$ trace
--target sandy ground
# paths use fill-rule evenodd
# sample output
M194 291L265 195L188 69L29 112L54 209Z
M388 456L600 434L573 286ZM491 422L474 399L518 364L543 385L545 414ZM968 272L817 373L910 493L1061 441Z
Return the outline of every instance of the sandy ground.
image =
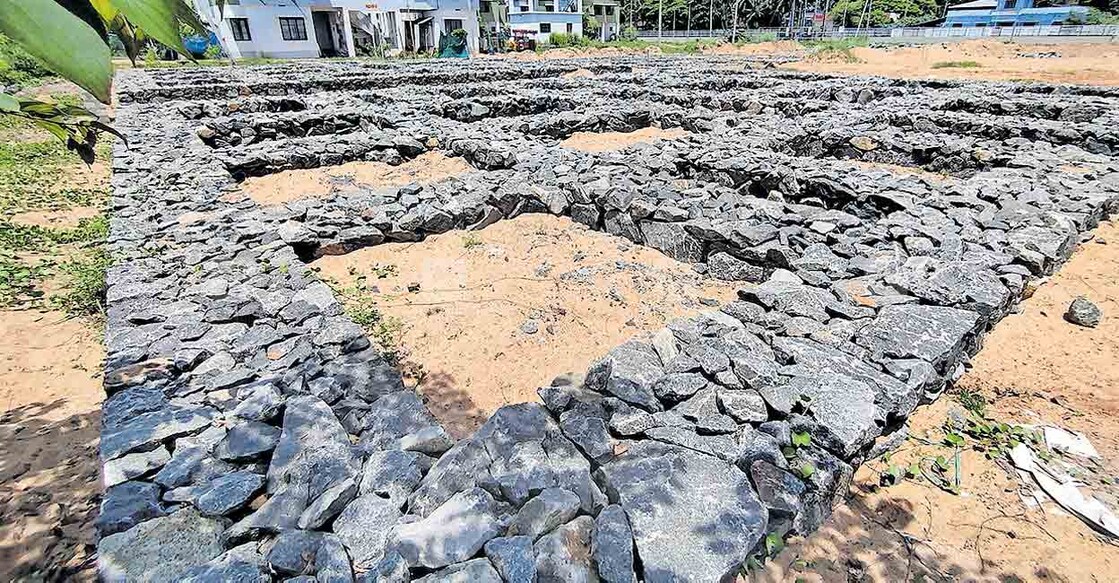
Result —
M1119 580L1119 548L1101 540L1085 524L1050 504L1042 510L1026 508L1018 494L1020 484L980 452L964 451L961 459L962 495L956 496L922 481L907 480L895 486L879 488L879 476L888 466L882 459L866 464L857 472L851 500L840 508L821 530L787 548L757 581L881 581L924 580L1101 582ZM1106 475L1119 475L1119 297L1119 223L1112 222L1096 230L1096 240L1084 243L1070 262L1022 305L1021 313L1006 317L992 332L957 388L980 392L990 403L988 416L1004 421L1023 424L1046 422L1085 433L1103 457ZM959 407L950 395L922 408L910 418L911 433L938 443L950 408ZM1078 327L1062 320L1064 311L1075 296L1085 295L1103 309L1105 319L1094 329ZM921 457L951 454L951 449L910 440L890 460L902 467ZM1115 499L1102 499L1114 508Z
M25 226L33 226L55 228L72 228L78 226L82 220L96 217L101 213L100 209L93 207L79 206L61 210L37 210L24 212L13 215L11 219L13 223Z
M94 580L95 520L101 492L97 451L100 423L102 342L100 325L96 321L68 318L63 312L22 308L0 308L0 580ZM52 196L66 189L101 189L109 183L109 168L102 159L88 166L74 158L74 163L58 167L48 193L29 202L33 209L11 215L15 224L66 229L98 214L97 208L72 204L66 196ZM37 97L81 91L68 82L53 82L21 94ZM36 142L54 138L39 128L27 128L4 134L3 140ZM66 256L70 246L59 246L32 259L59 260ZM60 282L50 277L39 286L48 295L59 288Z
M796 70L909 78L951 78L1014 81L1030 80L1047 82L1107 85L1119 85L1119 43L1021 44L1010 41L983 39L903 47L854 47L849 53L858 60L850 63L843 55L832 54L829 58L812 57L812 49L791 41L766 42L738 45L723 43L701 47L700 55L800 55L806 59L780 66ZM663 53L656 45L642 48L626 48L618 47L549 49L540 54L533 52L508 53L485 58L509 58L521 60L543 60L579 57L611 57L633 55L658 55ZM934 68L935 63L975 61L980 67L970 68L947 67ZM1056 52L1060 57L1040 56Z
M850 51L859 62L845 62L841 59L818 59L810 58L782 66L791 69L833 73L866 74L905 78L949 78L1015 81L1030 80L1060 83L1119 85L1119 43L1042 45L1038 44L1022 44L993 40L976 40L906 47L856 47ZM934 64L955 61L973 61L980 66L972 68L945 67L934 69ZM1059 58L1030 56L1058 52Z
M645 127L632 132L605 132L601 133L589 132L577 132L560 143L562 147L580 151L596 153L617 150L641 143L648 144L663 140L681 138L691 133L681 128L674 128L664 129L656 127Z
M70 577L92 558L95 532L92 525L100 493L97 447L99 427L99 404L102 397L100 365L102 354L99 332L85 322L66 318L60 313L25 310L4 310L0 315L0 404L4 408L0 416L0 525L0 580Z
M467 435L501 405L537 400L536 389L564 373L583 373L592 361L631 337L660 328L671 318L714 309L703 303L731 301L737 286L702 278L689 267L649 248L636 246L623 239L590 230L570 220L546 215L528 215L498 223L478 232L453 231L413 244L388 244L315 261L323 275L348 288L360 273L380 291L370 296L384 314L403 322L402 341L406 372L414 376L433 413L458 437ZM395 265L395 272L379 280L373 270ZM408 293L407 286L418 282L419 292Z
M291 170L260 177L247 178L241 185L241 193L262 205L277 205L304 198L327 197L334 193L355 187L378 188L398 187L411 183L429 183L471 171L472 167L461 157L448 157L441 153L432 151L396 166L378 162L352 162L333 167Z

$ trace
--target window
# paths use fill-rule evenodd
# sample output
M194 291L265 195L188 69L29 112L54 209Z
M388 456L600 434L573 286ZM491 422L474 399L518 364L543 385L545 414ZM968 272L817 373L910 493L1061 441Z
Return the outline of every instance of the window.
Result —
M551 24L549 23L540 23L539 28L539 32L544 33L550 33L551 31Z
M1016 4L1017 0L1005 0L1004 10L1013 10L1016 8Z
M305 23L305 19L301 17L280 17L279 19L283 41L303 41L308 40Z
M569 35L573 34L573 24L571 23L567 23L566 26L566 33Z
M614 7L612 6L606 6L605 9L605 14L608 15L613 15L614 11Z
M463 20L459 19L444 19L444 30L448 35L455 30L463 29Z
M483 13L489 13L491 10L489 2L487 0L483 0L480 6L480 12Z
M954 23L950 26L953 28L962 28L962 23Z
M529 7L526 5L521 5L519 6L520 12L527 12L529 11Z
M247 17L246 18L229 18L228 21L230 27L235 41L252 41Z

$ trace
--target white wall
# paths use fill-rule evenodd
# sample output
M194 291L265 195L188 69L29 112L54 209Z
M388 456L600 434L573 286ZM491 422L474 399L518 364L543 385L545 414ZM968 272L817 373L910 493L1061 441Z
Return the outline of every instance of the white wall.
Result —
M211 5L209 0L194 0L197 9L209 24L214 25L223 46L234 58L249 57L301 58L321 56L315 36L312 9L339 7L366 12L373 12L368 8L369 0L302 0L297 4L291 0L260 0L242 0L240 5L226 5L223 19L219 17L217 8ZM478 0L422 0L436 9L422 13L422 17L433 17L434 41L437 45L439 32L444 30L446 19L463 20L463 27L468 33L468 51L477 53L479 45ZM286 41L282 39L279 21L280 17L304 17L308 37L306 41ZM248 18L252 41L235 42L228 20L230 18ZM376 3L379 13L391 12L413 4L412 0L382 0ZM344 48L344 39L338 38L335 42ZM397 12L398 25L403 25Z
M316 40L311 8L299 6L291 2L273 2L266 6L256 1L243 0L241 5L226 5L217 33L227 51L234 57L265 57L284 58L319 57L320 51ZM282 38L279 17L303 17L308 39L304 41L287 41ZM248 18L251 41L234 41L228 18ZM196 0L196 5L200 8L199 12L209 17L208 22L212 24L219 22L217 7L210 6L208 0Z

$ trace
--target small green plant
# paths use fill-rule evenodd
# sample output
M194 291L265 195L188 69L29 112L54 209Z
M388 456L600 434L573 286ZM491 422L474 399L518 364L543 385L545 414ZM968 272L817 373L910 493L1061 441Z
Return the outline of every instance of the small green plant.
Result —
M980 393L963 388L955 395L956 400L968 411L981 418L986 417L988 403L984 397Z
M51 298L52 305L73 316L104 314L106 286L106 272L111 261L102 248L96 248L93 253L71 259L59 265L59 270L66 282L65 291Z
M961 447L968 442L963 436L971 437L970 445L972 449L984 453L989 460L1007 456L1012 449L1021 443L1036 445L1042 443L1042 439L1039 433L1021 426L990 420L973 414L968 417L964 426L959 428L950 423L946 424L946 442L956 447Z
M362 295L347 302L346 310L351 319L365 330L372 342L376 344L388 361L394 364L398 364L403 322L397 318L384 315L380 310L371 295Z
M786 544L782 536L775 532L771 532L766 535L762 542L762 550L749 556L745 562L744 566L747 573L752 572L758 572L764 569L764 564L774 558L785 548Z
M469 233L462 237L462 244L465 249L469 250L483 245L484 244L481 238L475 233Z
M978 68L982 66L976 61L965 60L967 61L942 61L934 63L930 66L934 69L955 68Z
M379 264L374 264L371 269L372 274L378 279L385 279L392 276L395 276L398 272L397 266L392 264L381 265Z
M35 288L35 282L41 277L40 268L26 264L18 259L9 251L0 248L0 307L8 307L42 296Z

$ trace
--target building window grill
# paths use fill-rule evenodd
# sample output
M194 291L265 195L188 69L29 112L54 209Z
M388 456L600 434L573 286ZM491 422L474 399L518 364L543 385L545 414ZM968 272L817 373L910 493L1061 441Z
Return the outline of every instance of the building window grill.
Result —
M229 18L228 21L235 41L251 41L252 39L247 18Z
M283 40L288 41L304 41L308 40L305 23L305 19L301 17L279 17L282 36Z

